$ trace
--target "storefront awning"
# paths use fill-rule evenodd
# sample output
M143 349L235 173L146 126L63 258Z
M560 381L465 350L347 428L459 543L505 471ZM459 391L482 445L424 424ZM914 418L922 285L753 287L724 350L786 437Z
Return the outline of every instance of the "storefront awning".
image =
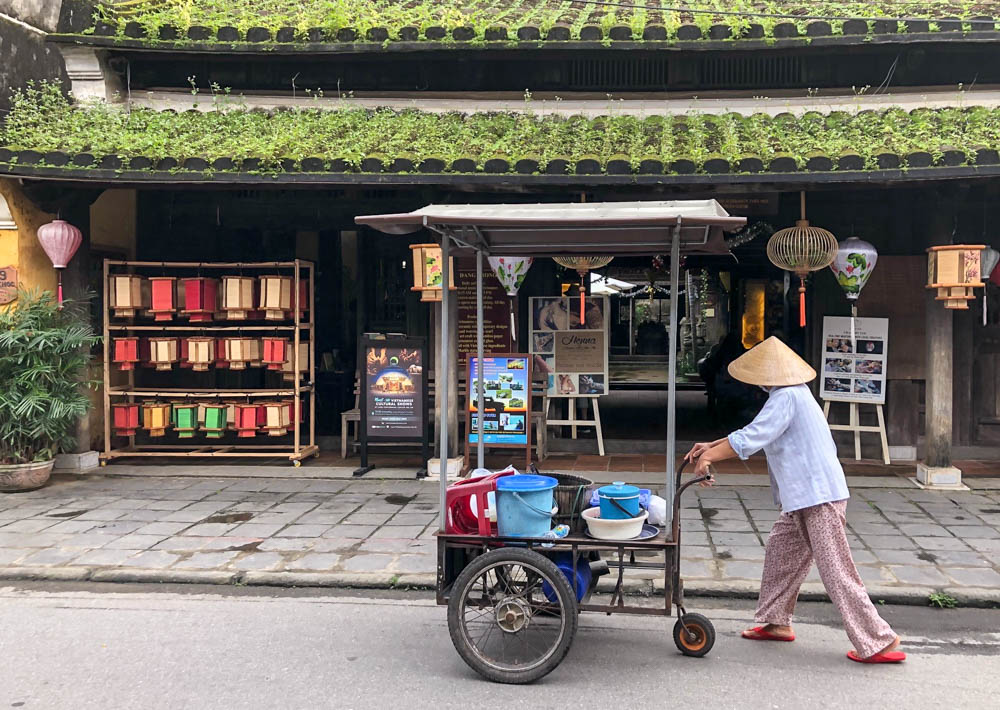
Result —
M746 223L746 218L731 216L716 200L687 200L683 201L660 201L592 203L457 205L430 205L410 213L358 216L355 221L389 234L409 234L424 228L448 235L465 246L485 249L490 254L500 256L550 256L567 253L582 254L652 254L664 252L668 247L675 227L680 227L681 248L684 253L722 254L729 252L722 236L724 232L737 230Z

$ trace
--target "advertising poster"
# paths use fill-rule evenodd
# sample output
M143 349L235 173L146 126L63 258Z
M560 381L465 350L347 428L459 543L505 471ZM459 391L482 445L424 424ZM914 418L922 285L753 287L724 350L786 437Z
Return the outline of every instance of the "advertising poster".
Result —
M888 318L854 318L854 338L851 333L851 318L826 316L823 323L823 354L820 375L821 381L820 397L827 400L884 404L885 398L888 328Z
M510 324L510 300L496 275L484 260L483 269L483 296L484 352L495 353L508 352L513 349ZM458 259L456 263L457 274L458 328L457 341L459 361L464 364L468 355L475 355L477 348L476 333L477 321L476 258Z
M371 342L364 345L365 370L364 391L366 411L365 429L368 438L386 440L419 440L423 438L426 428L424 399L424 358L422 348L397 345L390 341L382 341L377 345Z
M530 367L527 355L515 356L488 356L483 359L484 398L483 427L483 439L485 444L504 446L528 446L528 436L530 397ZM478 444L479 413L477 407L476 383L478 378L478 357L469 356L469 410L468 443Z
M547 394L551 397L601 396L607 393L608 371L608 302L606 297L591 297L586 299L583 322L580 317L580 305L578 297L536 297L530 299L531 329L529 346L535 375L547 378Z

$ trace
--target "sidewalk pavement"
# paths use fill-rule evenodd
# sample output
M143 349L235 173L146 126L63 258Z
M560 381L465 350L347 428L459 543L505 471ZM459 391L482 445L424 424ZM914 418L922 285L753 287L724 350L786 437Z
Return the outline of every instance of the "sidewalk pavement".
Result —
M436 564L437 484L412 480L320 480L247 477L205 478L171 476L165 466L162 476L89 475L78 477L56 476L48 487L30 493L0 495L0 579L40 579L68 581L198 583L298 586L433 588ZM968 605L1000 605L1000 479L976 479L970 492L922 492L899 479L851 478L852 498L848 507L849 536L859 570L874 599L925 605L931 592L943 592ZM778 515L765 482L758 476L722 475L719 486L686 493L682 511L682 574L687 595L754 596L757 592L768 529ZM639 575L630 578L629 591L648 594L662 588L662 581ZM822 597L822 586L814 568L802 589L805 598Z

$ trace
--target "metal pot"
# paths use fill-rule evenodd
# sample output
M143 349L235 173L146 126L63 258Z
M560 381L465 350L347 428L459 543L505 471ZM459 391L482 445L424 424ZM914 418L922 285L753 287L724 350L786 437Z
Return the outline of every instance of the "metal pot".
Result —
M54 460L24 464L0 465L0 492L8 493L29 491L43 487L48 481L54 465Z

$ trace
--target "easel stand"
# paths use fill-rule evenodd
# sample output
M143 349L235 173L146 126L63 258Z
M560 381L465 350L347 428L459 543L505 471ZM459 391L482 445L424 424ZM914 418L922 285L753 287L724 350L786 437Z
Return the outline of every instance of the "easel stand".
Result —
M545 426L571 426L571 439L577 439L577 427L594 427L600 456L605 456L605 451L598 397L560 397L550 396L548 400L547 409L545 413ZM553 402L567 399L568 407L568 418L564 420L551 418L550 412ZM593 419L577 419L576 405L579 400L589 403L593 415Z
M884 464L890 465L890 459L882 404L872 404L876 409L878 426L864 426L860 425L859 408L860 402L842 402L849 405L849 424L829 424L829 416L831 404L841 400L824 400L824 414L832 431L846 431L853 432L854 436L855 460L861 460L861 448L860 437L861 433L876 433L880 435Z

